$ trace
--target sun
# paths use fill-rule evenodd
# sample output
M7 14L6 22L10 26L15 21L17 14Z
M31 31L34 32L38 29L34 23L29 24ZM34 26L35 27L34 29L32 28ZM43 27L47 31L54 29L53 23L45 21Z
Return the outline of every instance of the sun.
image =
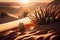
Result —
M29 0L21 0L21 3L24 4L28 4L29 2Z

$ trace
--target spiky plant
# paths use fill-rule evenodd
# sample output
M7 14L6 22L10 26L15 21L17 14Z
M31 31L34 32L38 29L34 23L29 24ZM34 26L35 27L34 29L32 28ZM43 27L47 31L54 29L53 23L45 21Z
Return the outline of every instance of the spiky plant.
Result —
M57 5L48 5L50 6L46 6L40 7L38 11L37 12L34 8L34 12L36 12L28 17L32 20L33 23L37 25L41 25L48 24L56 22L57 19L59 18L60 19L58 15L60 15L60 5L55 6Z

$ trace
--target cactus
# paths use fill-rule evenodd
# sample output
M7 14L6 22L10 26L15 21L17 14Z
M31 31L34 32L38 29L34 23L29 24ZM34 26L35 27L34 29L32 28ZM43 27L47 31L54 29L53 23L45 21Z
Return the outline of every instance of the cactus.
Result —
M56 22L56 20L60 17L57 15L60 15L60 7L59 9L60 6L58 6L52 5L54 6L50 5L48 6L46 6L40 7L38 11L37 12L34 8L34 11L35 13L29 16L28 16L32 21L33 23L37 25L41 25L48 24Z

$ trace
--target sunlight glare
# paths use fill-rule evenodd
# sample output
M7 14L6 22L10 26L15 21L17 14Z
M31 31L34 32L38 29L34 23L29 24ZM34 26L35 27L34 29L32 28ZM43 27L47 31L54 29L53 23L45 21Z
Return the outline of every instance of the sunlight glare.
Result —
M29 2L29 0L21 0L21 3L24 4L28 4Z

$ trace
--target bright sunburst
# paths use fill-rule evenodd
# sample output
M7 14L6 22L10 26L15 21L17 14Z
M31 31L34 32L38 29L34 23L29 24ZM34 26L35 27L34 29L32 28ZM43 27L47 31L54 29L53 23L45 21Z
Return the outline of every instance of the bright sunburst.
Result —
M29 0L21 0L21 3L24 4L28 4L29 2Z

